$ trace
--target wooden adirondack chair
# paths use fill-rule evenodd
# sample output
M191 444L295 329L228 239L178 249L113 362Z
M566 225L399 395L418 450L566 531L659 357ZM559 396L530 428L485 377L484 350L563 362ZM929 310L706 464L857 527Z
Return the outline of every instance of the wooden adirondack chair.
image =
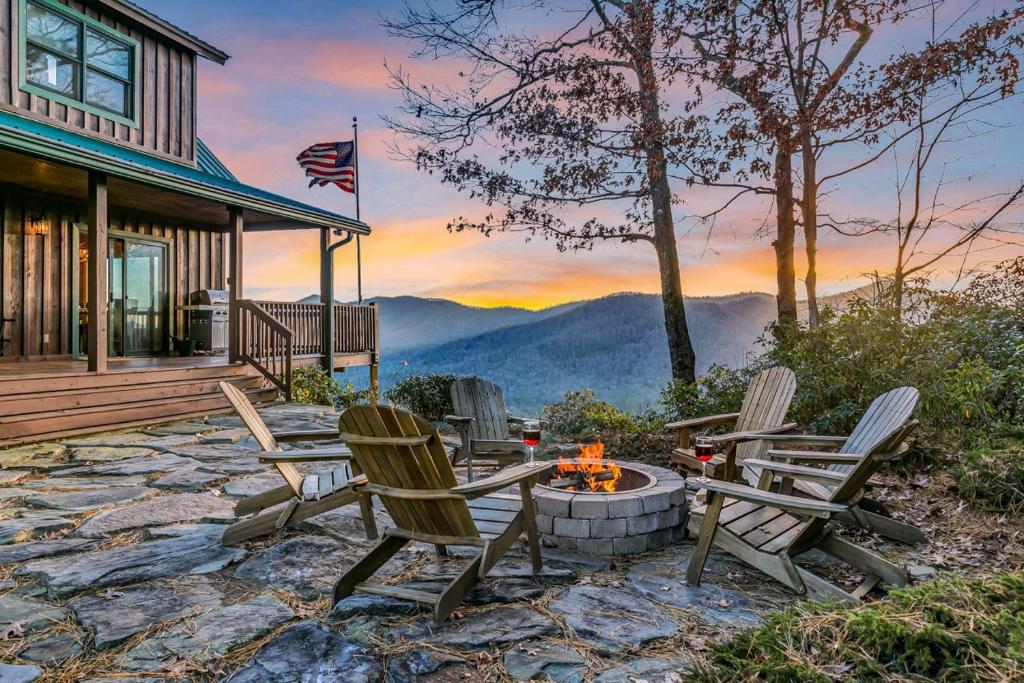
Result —
M831 459L826 469L844 475L854 468L859 458L876 445L880 437L903 425L912 417L919 399L918 389L911 387L899 387L876 398L848 437L780 434L764 436L762 441L772 444L771 459L776 462L785 462L787 458L805 461L816 454L830 454L823 451L783 450L796 446L838 448L837 455L852 456L848 459ZM918 527L888 516L883 505L865 497L848 513L843 513L836 519L849 524L854 524L892 539L911 544L924 542L926 538ZM828 500L836 487L832 482L794 479L780 488L780 492L789 494L792 490L822 500ZM747 468L756 472L756 467L747 463Z
M352 473L349 464L352 454L348 447L340 444L322 448L282 452L278 442L316 439L337 438L338 430L297 431L272 433L243 392L231 384L222 382L218 385L261 448L260 461L273 464L284 480L284 484L277 488L251 496L237 503L234 511L235 517L242 517L287 502L283 510L266 512L230 525L222 535L222 544L232 544L294 525L305 519L354 502L359 502L367 538L374 539L378 536L371 501L371 494L354 490ZM296 463L340 461L340 466L304 475L295 467Z
M365 475L369 483L356 485L357 490L379 496L396 527L385 529L378 545L343 575L334 588L335 603L356 591L397 597L432 605L435 622L442 623L461 602L470 588L486 575L505 552L525 531L535 573L542 567L531 489L547 463L523 464L507 468L482 481L459 485L437 430L422 418L389 406L357 406L346 410L340 418L341 438L353 449L354 467ZM481 550L441 594L365 582L390 558L411 540L434 544L443 555L448 545L477 547ZM519 496L501 495L495 492L518 483Z
M687 480L688 488L706 488L709 497L705 507L691 510L687 528L698 537L696 548L687 569L687 583L698 585L712 543L800 593L818 600L836 600L849 603L856 602L881 581L896 586L906 586L907 576L901 568L870 551L837 536L830 522L838 515L851 512L862 495L865 484L884 462L900 455L905 448L903 442L918 424L913 421L877 438L875 445L861 456L841 456L834 454L812 454L799 461L814 464L850 463L854 468L844 473L767 459L756 463L763 472L758 488L732 482L693 478ZM865 572L868 576L852 594L793 562L795 557L811 549L823 551ZM829 484L834 487L827 501L795 496L766 490L775 476Z
M787 432L796 427L796 423L785 423L785 419L796 388L795 374L786 367L772 367L756 375L750 382L739 412L690 419L667 424L666 428L677 432L679 446L670 455L672 462L695 471L702 471L703 464L696 459L691 443L691 437L693 429L730 424L735 424L732 432L713 437L713 441L725 450L725 454L715 456L708 464L708 475L721 480L727 453L735 451L735 461L741 465L746 459L760 457L768 448L768 442L742 439L752 433L765 434Z
M455 462L466 460L469 482L474 479L473 464L474 456L481 456L504 464L522 461L525 453L523 444L518 440L510 438L509 424L521 423L530 418L517 417L508 412L501 388L492 382L477 378L467 378L455 381L451 387L451 392L454 414L445 416L445 421L454 426L459 432L462 444L456 455Z

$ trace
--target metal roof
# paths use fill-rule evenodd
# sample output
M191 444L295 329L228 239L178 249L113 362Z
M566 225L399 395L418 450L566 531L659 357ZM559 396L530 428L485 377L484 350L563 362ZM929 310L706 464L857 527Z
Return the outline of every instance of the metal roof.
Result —
M201 139L197 138L196 157L196 161L199 168L205 172L228 180L235 181L239 180L234 175Z
M5 111L0 111L0 147L11 149L66 163L86 169L243 208L253 209L282 219L303 224L293 227L315 227L345 230L367 235L371 229L365 223L239 182L207 148L198 155L206 159L195 167L159 157L122 145L77 133Z

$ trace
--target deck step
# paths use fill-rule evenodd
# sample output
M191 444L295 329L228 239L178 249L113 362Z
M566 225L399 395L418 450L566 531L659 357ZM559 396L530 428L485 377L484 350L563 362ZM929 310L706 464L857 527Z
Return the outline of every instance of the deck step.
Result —
M256 371L244 365L211 366L117 371L101 375L78 374L65 376L44 375L30 378L19 377L18 393L2 394L4 382L0 382L0 448L31 442L126 428L231 411L231 405L218 388L221 381L229 382L245 392L253 403L265 403L277 400L278 390L269 387Z

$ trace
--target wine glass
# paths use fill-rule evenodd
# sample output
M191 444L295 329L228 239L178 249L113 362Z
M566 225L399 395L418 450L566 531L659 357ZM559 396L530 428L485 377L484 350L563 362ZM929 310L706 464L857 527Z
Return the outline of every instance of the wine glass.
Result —
M523 442L528 448L528 458L527 462L533 464L535 457L535 447L540 444L541 436L541 430L539 421L533 420L527 420L523 422L522 433L522 438Z
M712 460L715 454L714 444L710 436L704 435L696 436L695 445L695 456L702 464L702 475L703 479L707 479L707 463Z

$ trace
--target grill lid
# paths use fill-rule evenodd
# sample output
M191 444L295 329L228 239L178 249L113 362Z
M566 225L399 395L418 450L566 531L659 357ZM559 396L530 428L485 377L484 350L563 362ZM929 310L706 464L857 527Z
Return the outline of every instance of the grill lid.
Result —
M193 305L229 305L229 290L201 289L190 292L189 299L189 303Z

